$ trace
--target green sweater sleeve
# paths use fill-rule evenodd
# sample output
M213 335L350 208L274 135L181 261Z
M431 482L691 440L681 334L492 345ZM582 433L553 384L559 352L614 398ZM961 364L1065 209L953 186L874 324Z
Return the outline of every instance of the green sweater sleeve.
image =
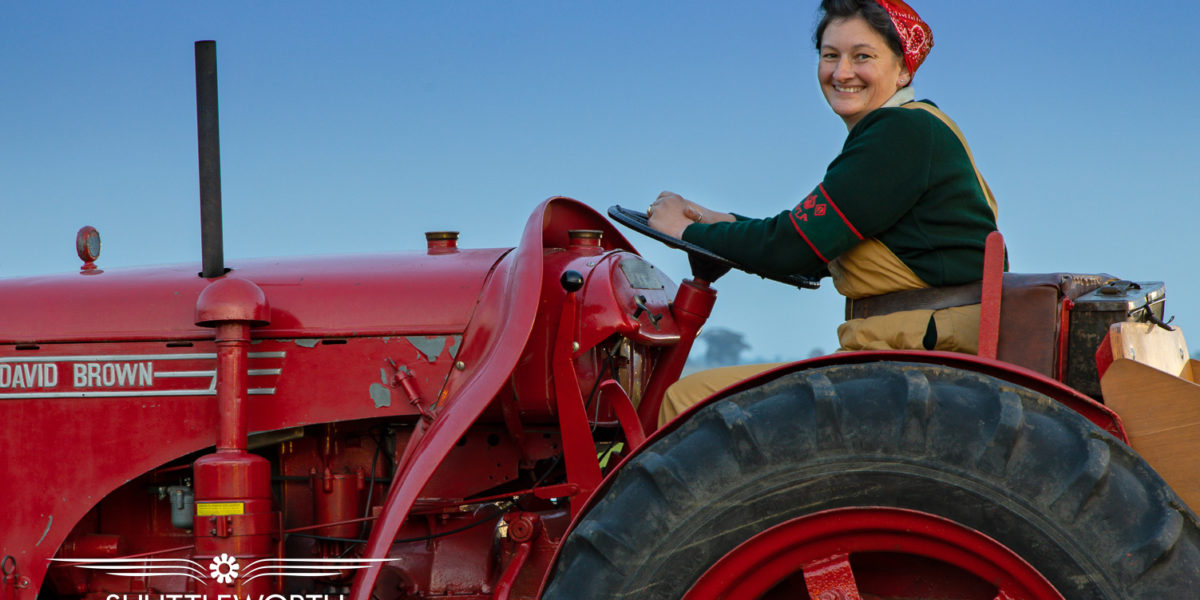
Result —
M683 239L709 249L758 271L777 276L794 274L813 275L824 271L824 265L866 238L875 236L897 222L917 201L928 185L932 141L929 121L909 109L878 109L865 117L851 131L841 153L830 165L822 182L796 207L770 218L742 220L732 223L692 224L684 231Z

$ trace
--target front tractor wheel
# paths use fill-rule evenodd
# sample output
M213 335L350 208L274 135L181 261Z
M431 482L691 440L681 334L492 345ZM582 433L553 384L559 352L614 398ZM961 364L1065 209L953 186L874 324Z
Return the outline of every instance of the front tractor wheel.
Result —
M788 375L710 405L625 465L599 501L566 540L545 598L765 599L964 600L1187 598L1200 589L1200 530L1193 515L1136 453L1083 418L1046 397L987 376L945 367L900 363L832 366Z

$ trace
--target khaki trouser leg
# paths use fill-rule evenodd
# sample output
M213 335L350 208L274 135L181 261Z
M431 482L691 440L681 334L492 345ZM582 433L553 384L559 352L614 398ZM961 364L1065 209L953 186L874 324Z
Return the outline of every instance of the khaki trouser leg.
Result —
M716 392L744 379L787 363L768 363L715 368L698 372L681 379L667 389L660 410L658 424L661 426L692 406Z
M936 324L937 340L934 350L976 354L978 347L980 304L935 310L913 310L849 320L839 325L838 332L841 351L882 350L924 350L923 342L931 314Z

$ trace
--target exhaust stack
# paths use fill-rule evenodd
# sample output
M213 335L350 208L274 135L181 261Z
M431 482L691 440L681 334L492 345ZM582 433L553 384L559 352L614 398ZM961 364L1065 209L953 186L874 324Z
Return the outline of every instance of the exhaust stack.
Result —
M197 118L202 249L203 264L200 276L210 278L222 276L226 271L223 261L223 238L222 227L217 73L215 41L196 41L195 46Z

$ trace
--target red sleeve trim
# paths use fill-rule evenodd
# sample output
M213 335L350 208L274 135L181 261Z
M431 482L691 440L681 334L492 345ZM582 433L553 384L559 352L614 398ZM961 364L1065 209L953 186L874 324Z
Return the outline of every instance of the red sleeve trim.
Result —
M831 262L823 256L807 236L801 229L795 219L795 215L794 211L789 211L789 217L796 231L809 246L817 257L826 264Z
M822 182L818 187L831 207L833 207L839 216L850 230L861 242L864 238L846 217L832 200L823 186Z

